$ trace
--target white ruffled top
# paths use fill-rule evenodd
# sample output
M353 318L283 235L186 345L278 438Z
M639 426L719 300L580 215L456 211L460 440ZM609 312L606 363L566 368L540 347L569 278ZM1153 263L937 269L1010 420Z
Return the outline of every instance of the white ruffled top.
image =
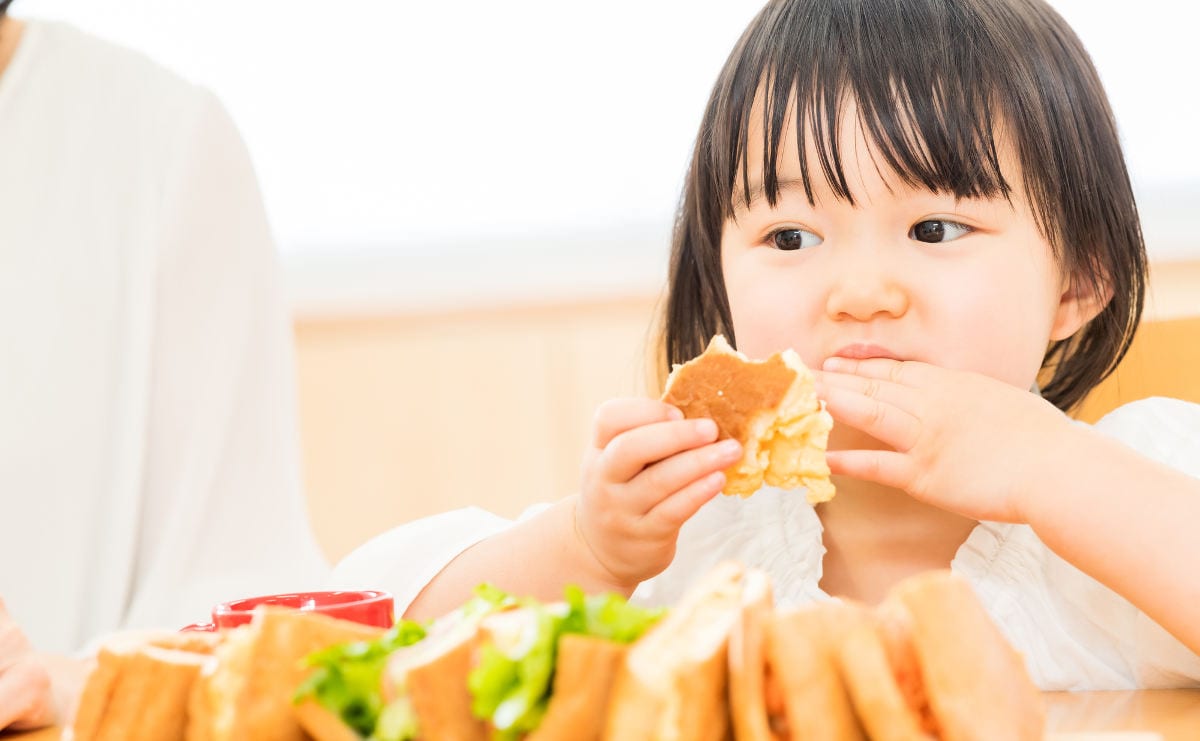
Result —
M1122 597L1051 552L1028 526L981 522L959 548L950 568L972 583L984 606L1004 634L1024 656L1033 679L1042 689L1092 690L1200 686L1200 658ZM665 571L640 585L632 599L642 604L671 605L694 581L720 561L734 559L767 571L772 580L777 605L788 606L832 598L819 587L823 559L822 526L816 512L798 492L764 488L749 499L718 497L707 504L682 528L675 558ZM469 508L415 521L382 534L346 557L335 571L340 585L391 589L401 611L437 573L467 547L513 524L481 509ZM1104 418L1095 427L1150 457L1200 478L1200 406L1176 400L1157 398L1128 404Z

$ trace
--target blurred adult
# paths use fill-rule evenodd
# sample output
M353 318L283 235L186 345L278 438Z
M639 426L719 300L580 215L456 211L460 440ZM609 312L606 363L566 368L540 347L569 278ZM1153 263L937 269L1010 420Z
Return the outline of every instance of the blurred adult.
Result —
M106 43L61 23L13 19L0 2L0 410L0 729L53 723L78 678L79 662L61 658L109 631L137 627L177 627L206 617L212 604L229 598L319 586L328 567L312 536L301 491L292 346L277 277L276 255L249 154L225 110L211 93L179 78L137 53Z

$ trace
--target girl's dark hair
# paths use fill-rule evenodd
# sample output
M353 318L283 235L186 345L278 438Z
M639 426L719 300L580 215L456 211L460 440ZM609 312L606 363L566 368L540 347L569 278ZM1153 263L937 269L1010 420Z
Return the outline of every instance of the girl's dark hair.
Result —
M12 1L13 0L0 0L0 18L6 13L8 8Z
M1136 207L1111 111L1090 57L1064 20L1040 0L779 0L768 4L750 24L722 69L705 110L675 224L664 325L666 367L698 355L715 332L735 340L721 268L720 246L723 223L732 216L736 187L750 200L747 143L756 96L763 112L763 197L774 206L779 196L777 165L786 118L793 115L805 190L812 202L811 178L818 172L838 197L854 203L841 162L837 123L846 100L855 101L861 126L879 158L907 184L962 197L1008 197L1015 186L1026 192L1038 224L1075 289L1113 295L1099 315L1071 338L1052 343L1045 356L1043 396L1066 412L1113 370L1128 348L1141 315L1145 288L1146 257ZM1022 183L1010 184L1002 177L997 150L1000 135L1013 148L1021 166ZM817 162L806 162L805 135L816 145Z

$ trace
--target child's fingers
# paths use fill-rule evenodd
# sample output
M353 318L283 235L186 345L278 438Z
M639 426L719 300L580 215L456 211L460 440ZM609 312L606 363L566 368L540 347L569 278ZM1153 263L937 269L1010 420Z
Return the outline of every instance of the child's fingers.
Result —
M719 434L716 425L711 419L690 419L644 425L621 433L606 446L600 457L600 469L603 480L612 483L625 483L630 481L646 467L682 452L713 442Z
M827 451L826 459L832 474L873 482L911 492L915 478L914 464L906 455L892 451L870 450L842 450L840 451Z
M696 480L662 500L646 514L644 520L653 531L674 533L705 504L721 492L727 482L723 471L716 471Z
M850 389L825 385L823 389L826 408L835 421L866 433L901 452L911 450L918 440L921 432L921 423L915 416L892 404Z
M896 406L905 411L911 412L915 411L921 398L920 392L911 387L872 377L866 377L845 373L825 371L814 371L815 386L818 397L824 399L831 389L841 389L855 392L867 397Z
M854 359L839 357L829 357L822 363L821 370L883 380L906 386L921 386L928 380L933 366L917 361L903 361L883 358Z
M618 435L629 430L654 423L683 419L683 413L677 408L654 399L640 398L622 398L606 401L597 408L593 423L593 445L599 449L603 449Z
M673 455L646 468L636 475L630 483L630 496L640 507L640 512L649 512L672 493L684 489L696 481L715 472L720 472L737 462L742 456L742 446L735 440L728 439Z

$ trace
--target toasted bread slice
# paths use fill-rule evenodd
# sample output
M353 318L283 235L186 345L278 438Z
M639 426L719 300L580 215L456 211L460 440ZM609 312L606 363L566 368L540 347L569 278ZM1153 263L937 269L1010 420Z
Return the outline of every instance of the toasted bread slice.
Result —
M223 638L224 633L220 631L181 631L153 634L149 635L145 641L146 645L167 649L207 655L214 655Z
M469 617L457 611L438 620L424 639L410 646L398 649L390 655L385 673L384 686L385 700L391 701L404 694L411 704L422 738L452 741L485 741L488 737L488 727L483 721L475 717L471 710L472 700L468 687L468 676L474 664L475 655L481 636L479 628L480 617Z
M304 741L305 737L296 717L292 699L306 672L302 659L310 653L337 643L374 639L382 635L383 630L314 613L263 606L258 609L252 623L230 631L216 652L217 661L213 670L205 672L196 684L189 706L188 741L239 741L246 738L261 741Z
M863 607L852 603L824 602L792 610L777 612L767 626L767 661L782 693L788 737L816 741L860 741L867 737L854 711L836 660L836 650L847 629L862 619Z
M838 667L858 718L872 741L934 741L922 722L923 693L919 691L904 692L901 687L901 681L906 675L919 681L919 676L894 668L882 632L883 628L877 615L864 612L846 628L835 651Z
M202 668L212 657L202 654L161 648L150 645L103 646L99 651L96 666L88 677L72 727L72 737L78 741L181 741L185 738L186 711L189 694Z
M725 495L749 496L765 484L786 488L806 488L809 502L829 501L835 493L824 454L833 422L814 392L814 377L793 350L786 350L763 361L753 361L731 347L722 335L715 335L702 355L672 369L661 400L682 409L686 417L709 417L717 423L720 439L733 438L743 444L743 458L726 471Z
M315 741L362 741L362 737L353 729L347 725L335 714L319 704L315 700L308 698L297 705L294 710L298 721L305 732Z
M689 591L672 611L631 646L614 686L604 738L613 741L628 739L675 739L679 741L723 741L730 732L728 701L727 650L730 634L739 620L744 605L749 599L747 589L767 589L765 575L732 563L722 563Z
M764 588L758 587L747 590L738 621L731 633L728 652L729 672L729 697L735 737L740 741L786 741L786 735L781 727L772 724L772 719L782 715L782 705L777 702L776 683L767 660L767 625L772 615L772 599L769 583Z
M1042 739L1045 715L1041 694L1028 675L1023 659L1010 645L987 614L968 582L948 571L932 571L905 580L894 588L886 603L901 606L909 619L908 629L920 673L923 689L943 741L1003 739L1018 741Z
M613 685L629 647L623 643L590 636L567 634L558 639L558 657L554 670L554 685L545 717L535 730L526 737L526 741L599 741L604 736L604 726Z
M125 656L109 647L101 647L97 653L76 707L72 727L72 736L75 741L94 741L102 723L105 711L112 697Z

